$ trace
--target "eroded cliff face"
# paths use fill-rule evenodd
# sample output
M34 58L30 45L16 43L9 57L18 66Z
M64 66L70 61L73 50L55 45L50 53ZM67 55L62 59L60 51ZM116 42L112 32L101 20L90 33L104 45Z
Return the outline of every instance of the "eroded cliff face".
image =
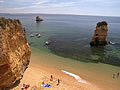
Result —
M31 52L28 44L27 41L25 32L19 20L14 19L10 19L0 18L0 87L8 87L12 85L18 80L20 80L25 70L28 66L30 60Z
M98 22L96 28L96 29L93 36L91 41L90 44L91 45L106 45L107 43L106 39L108 30L107 24L108 26L107 22L103 21L102 22Z

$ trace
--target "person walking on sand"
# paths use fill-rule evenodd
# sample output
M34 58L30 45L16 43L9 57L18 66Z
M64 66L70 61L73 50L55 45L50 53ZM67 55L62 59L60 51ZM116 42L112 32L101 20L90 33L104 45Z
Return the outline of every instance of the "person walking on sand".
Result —
M51 75L50 81L53 81L53 76Z
M115 79L115 74L113 74L113 79Z
M60 80L58 79L57 87L60 83Z
M119 75L119 71L117 74L117 78L118 78L120 74Z

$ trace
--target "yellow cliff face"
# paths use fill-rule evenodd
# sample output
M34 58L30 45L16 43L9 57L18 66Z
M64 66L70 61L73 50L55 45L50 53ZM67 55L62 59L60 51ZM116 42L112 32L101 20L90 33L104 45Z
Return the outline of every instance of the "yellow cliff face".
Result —
M0 87L8 87L12 85L18 80L20 80L26 68L27 68L30 61L31 52L29 46L27 42L27 40L26 36L25 31L22 26L19 20L11 19L0 18Z
M93 36L91 41L90 44L91 45L106 45L107 43L106 39L108 30L107 24L108 26L107 22L103 21L102 22L98 22L96 28L96 29Z

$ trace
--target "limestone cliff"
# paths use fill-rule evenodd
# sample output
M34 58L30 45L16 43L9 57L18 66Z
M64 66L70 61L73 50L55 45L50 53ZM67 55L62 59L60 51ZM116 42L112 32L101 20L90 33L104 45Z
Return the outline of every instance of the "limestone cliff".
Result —
M37 16L36 19L36 21L42 21L44 20L39 17L41 16Z
M0 87L8 87L12 85L18 80L20 80L25 70L28 66L30 60L31 52L29 46L27 42L25 31L23 27L22 26L20 21L15 19L6 19L2 17L0 17Z
M96 29L93 36L91 41L90 44L91 45L106 45L107 43L106 39L108 30L107 24L108 26L107 22L103 21L102 22L98 22L96 28Z

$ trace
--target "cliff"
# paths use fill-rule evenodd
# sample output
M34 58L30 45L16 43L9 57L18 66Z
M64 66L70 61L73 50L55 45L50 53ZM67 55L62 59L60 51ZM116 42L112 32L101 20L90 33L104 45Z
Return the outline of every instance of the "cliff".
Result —
M93 36L91 41L90 44L91 45L106 45L107 43L106 39L108 30L107 24L108 26L107 22L103 21L102 22L98 22L96 28L96 29Z
M8 87L12 85L18 80L20 80L24 72L28 66L30 60L31 52L29 46L27 42L25 31L23 27L22 26L20 21L15 19L6 19L2 17L0 17L0 87Z
M36 16L36 21L42 21L44 20L39 17L41 16Z

